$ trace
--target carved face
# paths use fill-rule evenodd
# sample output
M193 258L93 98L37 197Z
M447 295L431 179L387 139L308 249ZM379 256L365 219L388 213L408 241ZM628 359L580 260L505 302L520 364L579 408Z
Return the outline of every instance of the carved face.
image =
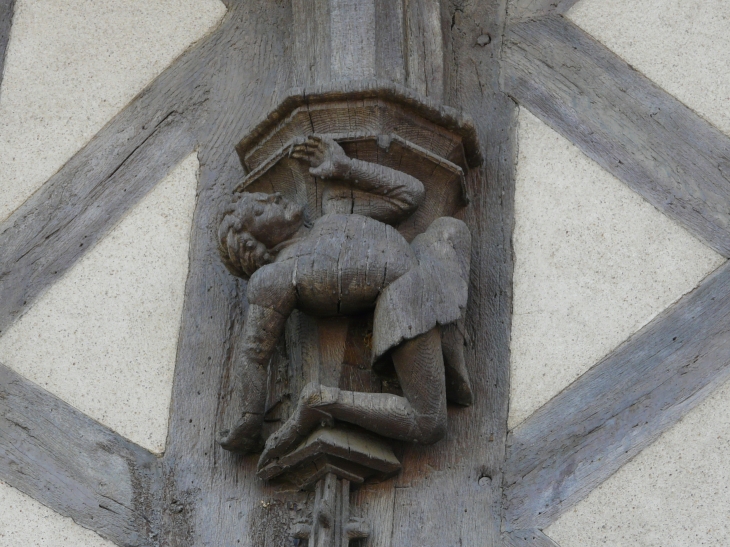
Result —
M284 199L279 192L272 194L258 193L254 194L253 218L248 227L250 234L270 249L271 248L292 237L302 225L303 217L302 206Z

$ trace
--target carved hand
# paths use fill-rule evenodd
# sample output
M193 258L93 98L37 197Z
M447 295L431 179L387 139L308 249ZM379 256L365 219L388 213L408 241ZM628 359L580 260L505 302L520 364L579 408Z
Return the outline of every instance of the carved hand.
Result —
M315 135L311 135L302 143L293 146L291 154L292 157L306 161L311 165L310 169L310 173L315 176L323 178L345 178L349 172L351 160L345 153L341 146L330 137Z

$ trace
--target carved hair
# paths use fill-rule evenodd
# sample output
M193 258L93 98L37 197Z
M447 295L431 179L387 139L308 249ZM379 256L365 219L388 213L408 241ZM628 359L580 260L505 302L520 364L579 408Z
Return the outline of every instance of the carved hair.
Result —
M256 214L262 206L257 200L261 195L250 193L243 193L237 202L223 212L224 217L219 227L218 234L219 251L225 265L233 275L248 279L257 269L274 261L274 251L269 249L261 242L252 236L248 229L254 221Z

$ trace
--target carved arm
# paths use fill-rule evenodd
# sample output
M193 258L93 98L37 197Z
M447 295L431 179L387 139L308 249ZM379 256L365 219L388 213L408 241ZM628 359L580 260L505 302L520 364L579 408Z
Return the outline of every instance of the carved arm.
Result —
M350 182L355 188L384 198L405 217L413 213L424 200L425 192L423 184L417 179L403 172L385 166L356 159L348 158L348 170L342 174L342 180Z
M364 207L372 217L385 222L391 222L405 219L416 210L424 200L425 190L421 181L403 172L385 166L348 157L339 144L330 137L313 135L303 142L294 146L292 150L292 157L309 162L311 166L310 173L322 179L349 183L353 189L376 198L370 201L365 200L361 197L352 195L348 196L340 195L337 191L331 192L330 199L341 199L348 197L360 206L352 206L358 210Z

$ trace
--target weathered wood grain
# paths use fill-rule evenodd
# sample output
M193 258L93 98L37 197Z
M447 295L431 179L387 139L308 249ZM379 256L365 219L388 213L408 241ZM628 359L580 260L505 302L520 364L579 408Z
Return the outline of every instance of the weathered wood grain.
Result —
M391 522L391 533L370 539L374 547L409 547L413 545L450 546L455 545L501 546L501 470L504 454L509 383L509 349L513 268L511 238L513 222L515 104L498 90L498 62L505 11L505 1L445 3L442 16L448 23L449 34L445 36L445 99L447 104L462 108L474 119L484 151L485 165L470 172L467 182L471 203L464 218L472 234L472 264L466 325L470 341L465 352L470 375L474 380L474 405L465 409L449 408L447 439L430 447L408 447L402 452L403 473L397 478L391 507L386 506L391 486L383 485L380 499L373 495L374 485L357 500L370 510L366 516L373 525L374 534L378 533L374 515L380 515L383 523ZM491 44L481 47L477 40L487 32L493 37Z
M250 2L232 10L237 32L220 36L236 51L247 51L245 56L224 56L216 61L209 106L217 114L200 132L201 177L191 250L191 263L175 378L168 450L165 457L166 501L162 543L172 545L204 544L274 546L286 544L292 519L306 514L308 493L275 491L255 477L255 459L235 457L221 450L214 442L215 434L236 415L230 371L240 352L237 342L246 305L241 297L246 285L230 276L216 257L215 240L219 210L244 174L230 146L244 135L249 124L284 96L290 74L297 72L286 65L286 59L298 59L288 48L292 14L287 2ZM468 220L482 238L474 251L480 273L470 280L476 300L471 303L474 318L468 328L476 342L468 351L472 375L481 378L477 406L452 412L449 441L427 449L414 448L406 458L411 471L396 482L369 486L354 495L361 515L372 523L371 546L449 545L453 543L499 545L500 535L501 465L506 434L509 322L512 266L511 251L513 156L511 140L515 119L515 105L503 94L482 91L496 89L498 69L495 56L499 46L488 52L476 43L486 27L499 37L504 14L504 2L496 2L487 9L475 2L466 13L454 8L460 27L455 38L459 69L451 77L453 88L452 105L466 104L468 112L479 119L481 135L490 137L488 169L478 170L469 181L479 200ZM444 516L445 500L457 500Z
M422 117L428 124L418 133L412 133L404 140L415 140L419 147L439 153L460 165L465 158L469 166L480 166L483 160L472 120L461 111L420 95L411 89L388 81L369 80L336 82L309 89L291 88L273 111L259 117L260 122L255 125L237 145L240 156L253 176L256 168L264 168L266 159L271 158L287 141L290 136L284 138L284 144L276 135L289 117L299 117L306 113L310 126L321 132L334 131L343 137L351 128L344 129L342 121L328 128L328 117L349 101L352 107L348 114L358 116L364 122L371 113L365 110L374 98L392 112L407 116L404 125L410 125ZM455 153L459 143L454 141L449 132L457 133L461 138L466 158L453 156L448 150ZM379 124L389 123L390 112L383 118L369 120L369 131L373 131ZM332 111L318 111L322 104L328 104ZM424 138L434 139L431 143L423 142ZM403 139L396 130L394 137Z
M330 77L325 80L336 81L367 79L375 77L376 42L375 14L376 4L375 0L335 0L330 2L330 27L327 33L330 40L331 48Z
M504 534L503 538L505 547L559 547L559 545L539 530L534 529L532 530L516 530L512 532Z
M556 14L565 14L579 0L508 0L508 21L511 24L527 19L536 19L547 15Z
M441 8L439 0L404 0L403 4L404 16L403 22L406 77L407 86L415 90L421 95L439 102L443 100L444 86L443 76L444 68L443 37L442 33Z
M406 0L397 2L380 0L293 0L294 49L294 85L308 87L336 82L381 79L387 79L397 84L405 84L423 96L440 101L443 95L443 42L440 3L436 0Z
M390 0L375 0L376 54L375 62L376 70L376 78L386 80L399 84L405 84L406 70L404 62L406 45L403 40L404 32L403 2L394 2Z
M558 15L511 26L506 35L503 83L505 91L543 120L578 146L590 157L723 256L730 257L730 138L712 126L573 24Z
M39 387L24 379L4 365L0 365L0 478L57 512L121 546L136 547L156 545L155 531L159 520L160 466L156 456L106 428Z
M0 225L0 334L22 314L48 286L56 280L99 240L180 161L196 147L191 127L204 123L208 73L211 58L216 56L214 34L190 50L159 76L77 153L30 198Z
M89 248L178 161L200 144L201 174L175 380L168 450L164 459L164 494L154 457L0 366L0 477L29 494L121 545L240 545L279 547L288 543L290 522L307 512L309 494L274 490L255 477L255 461L230 455L215 445L215 434L233 413L231 367L240 354L237 340L245 307L245 284L227 275L214 250L218 213L244 175L233 148L262 112L275 105L292 82L291 8L287 0L226 3L230 10L220 30L167 70L0 228L0 330L20 315L38 295ZM450 410L448 440L433 446L401 448L405 472L396 481L367 486L353 496L373 526L372 547L423 545L498 545L555 547L539 530L580 499L700 401L729 374L730 273L727 266L512 432L503 484L509 368L511 300L515 106L497 87L505 1L442 3L445 39L443 81L445 102L465 109L475 120L487 162L469 175L468 186L474 201L465 217L474 237L467 330L472 341L466 351L469 370L476 382L474 407ZM718 251L728 256L727 139L561 17L551 17L514 26L507 36L504 88L654 203L685 224ZM565 11L571 2L515 1L513 5L538 15ZM377 50L375 72L388 68L389 53ZM509 533L501 537L502 484ZM597 78L608 84L603 91L587 82ZM485 33L492 37L491 44L479 45ZM159 538L156 509L163 513Z
M292 32L294 43L291 53L293 57L291 64L295 85L305 87L325 83L330 80L332 69L332 46L330 0L292 0L292 24L300 32Z
M296 519L299 499L307 500L307 493L278 494L256 476L256 458L242 458L226 452L215 443L216 433L229 425L241 408L235 408L238 398L231 398L233 365L239 356L237 349L245 308L245 283L229 274L218 256L216 236L220 214L245 175L234 147L263 113L274 106L290 85L290 52L291 6L289 0L255 0L231 5L227 18L216 37L218 54L210 61L209 118L198 127L200 175L190 248L190 267L187 281L172 397L168 444L164 458L165 498L161 544L173 546L204 545L274 547L290 544L290 527Z
M114 158L120 162L114 170L87 176L78 172L95 163L101 151L101 156L116 156L119 149L109 145L112 139L100 137L83 151L76 167L62 170L23 205L0 228L0 333L25 312L46 288L59 278L118 222L127 210L135 204L181 160L194 149L194 142L186 123L178 115L171 113L157 124L145 139L124 158ZM114 162L108 162L106 167L112 170Z
M0 0L0 87L2 83L4 72L4 65L7 48L9 42L13 18L14 12L15 0Z
M0 303L0 329L19 316L44 289L98 239L180 159L199 144L201 171L190 253L191 257L173 393L168 446L163 463L162 523L157 537L154 516L141 524L128 517L129 526L163 545L243 545L279 547L288 543L291 522L305 514L312 501L307 493L277 491L255 477L255 461L230 455L215 445L215 434L236 410L230 398L232 363L240 356L237 341L245 308L245 284L228 275L217 256L215 236L220 209L244 175L233 147L263 112L276 105L292 82L291 7L288 0L227 3L230 10L219 31L172 66L0 228ZM383 482L355 495L364 501L361 511L376 516L374 527L384 523L371 545L500 544L501 465L506 434L512 265L511 252L515 107L497 88L499 39L486 48L476 44L485 31L501 37L505 10L504 0L494 0L487 6L477 2L447 8L453 34L446 41L455 61L448 70L446 99L456 107L463 106L477 120L488 163L471 175L468 183L477 199L466 220L480 239L471 256L477 268L472 276L469 331L474 343L467 351L470 373L479 380L476 407L451 412L450 440L429 449L413 449L405 456L411 471L396 484ZM80 447L81 457L95 454L91 448ZM444 502L454 500L447 513L444 517ZM134 200L124 196L124 189L134 192ZM42 500L42 492L28 491ZM48 413L39 410L38 421Z
M505 467L505 492L506 524L516 529L544 528L589 493L698 404L730 377L730 262L707 278L698 288L662 314L539 410L511 433Z

